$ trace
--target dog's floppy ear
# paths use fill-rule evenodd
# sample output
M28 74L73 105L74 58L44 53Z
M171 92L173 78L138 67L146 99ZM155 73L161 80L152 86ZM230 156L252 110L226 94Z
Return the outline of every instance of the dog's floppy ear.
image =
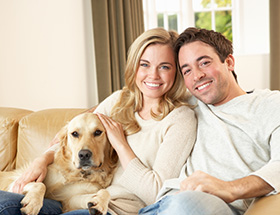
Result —
M58 140L62 143L66 143L67 137L68 123L63 127L62 127L56 135L57 140Z
M60 150L62 155L65 155L67 144L67 140L68 122L67 125L66 125L60 129L58 133L56 134L55 138L58 143L59 141L60 146Z
M118 156L115 150L112 146L110 146L109 154L109 158L112 165L116 165L118 161ZM112 145L110 143L108 144Z

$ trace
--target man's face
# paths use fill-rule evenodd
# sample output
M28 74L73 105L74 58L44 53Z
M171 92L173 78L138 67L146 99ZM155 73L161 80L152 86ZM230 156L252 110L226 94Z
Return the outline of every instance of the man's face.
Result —
M232 72L234 68L234 59L230 54L223 64L213 48L207 44L199 41L196 41L191 43L183 45L179 51L179 64L184 78L185 84L189 91L196 97L203 102L207 104L219 105L225 103L235 97L234 93L230 91L237 87L236 83L232 84L235 81L232 75Z

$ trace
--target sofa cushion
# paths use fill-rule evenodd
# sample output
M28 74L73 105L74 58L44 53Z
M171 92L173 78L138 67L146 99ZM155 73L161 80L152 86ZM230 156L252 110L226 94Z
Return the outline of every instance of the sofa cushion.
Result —
M15 168L15 164L17 149L18 127L20 119L25 116L33 112L29 110L28 110L13 108L4 107L0 107L0 170L2 171L6 171L11 170Z
M51 141L59 130L69 121L75 116L85 111L85 109L47 109L30 114L22 118L19 123L19 133L18 144L17 149L18 149L16 161L16 168L20 167L26 163L32 161L37 157L41 155L48 149L50 141Z

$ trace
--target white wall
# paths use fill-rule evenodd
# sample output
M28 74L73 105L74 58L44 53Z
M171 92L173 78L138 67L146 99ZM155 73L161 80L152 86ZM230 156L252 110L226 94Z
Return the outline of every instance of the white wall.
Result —
M0 0L0 106L23 108L34 110L65 107L75 108L86 108L97 104L97 96L92 35L92 29L90 5L90 0ZM234 42L236 65L236 71L241 86L246 90L257 88L269 88L269 0L245 0L238 0L238 19L233 22L239 22L242 27L235 32L238 36Z
M0 0L0 82L0 106L23 108L34 110L49 108L86 108L96 103L95 92L91 92L95 87L88 83L90 79L94 84L93 67L93 53L92 32L89 0L58 0Z
M269 0L234 0L237 4L233 6L238 8L236 15L237 19L233 21L236 22L240 28L235 30L234 34L235 38L233 42L234 48L234 54L236 61L236 65L235 70L238 76L239 83L246 91L258 88L263 89L270 88L270 59L269 55L270 51L269 17Z

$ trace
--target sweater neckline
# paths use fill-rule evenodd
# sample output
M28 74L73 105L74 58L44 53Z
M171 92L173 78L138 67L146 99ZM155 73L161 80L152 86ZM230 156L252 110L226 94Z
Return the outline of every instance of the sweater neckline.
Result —
M137 121L141 124L147 124L145 125L152 124L156 121L152 119L146 120L142 119L137 111L136 113L135 111L135 116Z
M230 107L233 103L235 106L236 102L240 101L238 102L246 100L249 95L250 97L253 93L254 95L254 91L253 91L249 93L247 93L243 95L238 96L232 99L226 103L218 106L210 105L206 105L212 110L218 110L228 107Z

